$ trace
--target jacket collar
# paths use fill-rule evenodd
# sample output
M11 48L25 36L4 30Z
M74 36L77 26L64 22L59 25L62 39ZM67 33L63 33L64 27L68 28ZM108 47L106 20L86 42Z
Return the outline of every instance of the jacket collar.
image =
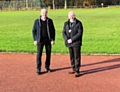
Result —
M40 19L44 21L49 19L48 18L47 16L45 20L43 20L40 15Z

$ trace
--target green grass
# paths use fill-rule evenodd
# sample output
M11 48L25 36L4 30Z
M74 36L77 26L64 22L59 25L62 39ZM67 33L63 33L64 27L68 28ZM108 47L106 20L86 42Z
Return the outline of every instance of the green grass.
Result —
M83 38L82 53L85 54L120 54L120 28L119 30L120 22L120 11L119 13L120 8L99 8L95 9L74 9L72 10L76 13L76 17L80 20L82 21L84 27ZM36 51L36 46L33 45L32 30L33 24L35 19L39 17L40 12L38 11L21 11L15 12L12 11L8 12L0 12L0 52L22 52L35 53ZM53 53L68 53L68 49L65 47L64 42L62 35L63 26L65 21L69 19L68 18L67 15L70 10L70 9L66 10L49 10L48 15L51 19L52 18L55 25L56 33L56 43L57 44L53 45L52 50Z

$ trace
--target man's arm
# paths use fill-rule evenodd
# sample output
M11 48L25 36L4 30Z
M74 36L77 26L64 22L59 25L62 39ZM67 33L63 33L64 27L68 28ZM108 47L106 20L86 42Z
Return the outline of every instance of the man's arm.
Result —
M35 19L32 31L33 41L34 39L34 45L37 45L36 32L36 21Z

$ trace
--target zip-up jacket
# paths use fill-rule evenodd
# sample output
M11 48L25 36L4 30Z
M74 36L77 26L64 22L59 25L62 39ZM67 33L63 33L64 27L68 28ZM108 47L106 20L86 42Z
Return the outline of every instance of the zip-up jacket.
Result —
M67 47L71 47L82 46L82 39L83 29L82 22L78 21L80 20L75 19L75 22L73 26L71 28L70 25L70 20L66 21L64 24L63 32L62 32L64 40L65 40L65 43ZM70 39L72 40L72 43L71 44L67 43L67 40Z
M33 40L38 42L38 44L41 40L41 24L40 19L41 17L37 19L34 21L33 29L32 30ZM55 41L55 29L52 19L51 19L47 17L46 22L47 20L47 31L49 40L51 43L52 40Z

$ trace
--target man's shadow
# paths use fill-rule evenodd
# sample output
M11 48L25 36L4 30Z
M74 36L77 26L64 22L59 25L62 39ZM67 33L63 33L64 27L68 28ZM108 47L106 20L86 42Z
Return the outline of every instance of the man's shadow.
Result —
M70 69L71 67L69 65L68 67L64 67L55 69L52 69L52 72L54 72L62 70Z
M105 71L113 69L120 68L120 64L115 64L113 65L101 67L96 68L83 71L81 71L81 75L84 75L94 73ZM107 60L99 62L87 64L81 65L81 67L83 67L95 65L108 63L119 62L120 62L120 58L114 58L116 59ZM65 67L54 69L52 69L52 72L60 71L61 70L69 69L72 67L68 66L70 67Z
M41 75L46 74L46 73L50 73L62 70L69 69L72 67L63 67L61 68L51 69L51 72L46 72L48 71L41 72L40 76Z
M83 71L81 71L83 75L88 74L100 72L114 69L119 68L120 68L120 63L119 64L115 64L107 66L101 67L96 68ZM103 64L107 63L120 62L120 59L120 58L114 58L116 59L107 60L99 62L88 64L82 65L82 67L94 65Z
M111 63L116 62L120 62L120 58L114 58L116 59L107 60L99 62L93 63L82 65L82 67L93 65L106 63Z

